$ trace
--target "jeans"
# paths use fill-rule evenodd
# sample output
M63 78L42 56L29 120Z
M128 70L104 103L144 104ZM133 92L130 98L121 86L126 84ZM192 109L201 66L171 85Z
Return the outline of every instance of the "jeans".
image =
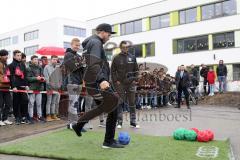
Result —
M210 84L210 94L214 94L214 87L215 85L214 84Z
M224 91L225 93L226 89L226 76L218 76L219 86L219 92L223 92Z
M37 113L38 117L42 117L42 110L41 106L42 100L42 94L40 93L38 94L29 94L29 98L28 111L30 117L33 117L34 103L36 100Z

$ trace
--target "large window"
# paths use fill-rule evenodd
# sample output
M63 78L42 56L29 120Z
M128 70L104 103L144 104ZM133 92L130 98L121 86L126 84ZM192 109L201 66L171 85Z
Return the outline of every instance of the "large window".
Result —
M75 36L82 37L86 37L86 29L82 28L75 27L69 26L64 26L64 35Z
M234 33L235 32L230 32L226 33L222 33L213 35L213 47L214 49L227 48L233 47L235 46Z
M38 50L39 46L37 45L33 46L26 47L24 48L24 52L27 56L35 54L36 51Z
M146 57L156 56L155 55L155 43L147 43L146 46Z
M234 0L227 0L229 1L218 2L220 3L211 4L203 6L202 7L202 18L203 20L215 18L225 16L236 14L236 1Z
M146 57L156 56L155 55L155 43L153 42L151 43L146 43L145 46L145 50L143 50L143 45L145 44L140 44L131 46L129 49L129 53L134 54L137 58L142 57L143 57L144 53L143 55L144 51L146 53Z
M240 64L233 64L233 81L239 81L240 79Z
M177 53L196 52L194 51L208 50L208 36L201 36L199 37L195 37L183 39L177 40Z
M11 45L11 38L10 37L0 40L0 47L3 47Z
M151 30L156 29L167 27L169 26L170 22L170 18L169 14L164 15L152 17L150 18L150 22Z
M189 9L180 11L179 15L180 14L179 18L180 20L180 24L182 24L194 22L197 20L197 8L191 8L193 9Z
M31 40L38 39L39 34L38 36L39 32L38 30L34 30L36 31L32 31L30 32L24 33L24 41L27 41Z
M142 30L142 20L137 20L135 21L129 22L121 24L121 35L125 35L134 33L141 32Z

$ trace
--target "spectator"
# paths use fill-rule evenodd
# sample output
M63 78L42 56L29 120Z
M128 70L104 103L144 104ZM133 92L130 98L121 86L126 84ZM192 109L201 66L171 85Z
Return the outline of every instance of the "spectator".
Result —
M190 109L189 100L189 93L187 89L188 89L189 85L189 81L190 81L188 72L185 70L185 66L183 64L180 69L181 70L177 72L176 75L175 80L176 78L176 84L178 92L178 105L174 108L180 108L180 106L182 98L182 93L183 91L186 100L186 104L188 109Z
M13 110L15 118L16 124L19 125L20 123L23 124L28 123L27 117L28 113L28 96L26 92L23 92L29 89L26 77L27 73L25 65L21 62L22 55L21 51L17 50L14 50L13 53L13 62L9 65L10 73L10 83L13 90Z
M51 80L55 78L52 77L53 72L56 70L58 58L57 56L51 56L51 63L45 66L44 71L44 76L46 80L47 94L48 94L47 96L46 113L46 121L49 122L55 120L60 120L56 115L55 108L57 104L58 106L59 100L59 96L60 96L58 92L55 92L60 88L59 85L60 84L51 83Z
M210 92L209 96L214 96L214 91L215 81L215 77L216 79L215 73L212 68L210 68L207 76L208 83L210 86Z
M226 64L225 66L222 59L221 61L220 59L219 64L217 68L217 73L219 84L219 92L222 93L226 91L226 81L227 73L227 69Z
M209 69L206 65L203 64L201 65L202 69L200 71L201 78L202 76L204 79L203 84L204 90L204 94L207 95L210 93L210 87L207 80L207 76ZM208 90L206 90L206 88L208 85Z
M46 108L47 98L47 94L42 94L42 111L43 117L47 118L46 117ZM40 65L42 69L43 71L45 67L48 63L48 60L46 56L42 56L40 60L39 66ZM44 89L42 90L46 91L46 82L43 82Z
M11 106L11 96L9 91L5 91L1 90L1 89L8 90L10 89L10 82L9 78L10 74L9 70L7 67L8 51L3 49L4 50L0 50L0 122L0 126L10 125L14 124L12 122L8 120L9 113Z
M28 108L29 116L30 123L34 123L33 118L34 106L34 104L36 101L37 113L36 121L42 121L44 120L42 116L42 109L41 105L42 99L42 94L39 92L44 90L43 81L44 83L45 79L43 75L43 71L41 67L39 66L38 61L38 57L34 55L34 56L31 57L31 61L28 68L27 69L27 78L30 88L30 90L32 90L37 93L29 93L29 104Z

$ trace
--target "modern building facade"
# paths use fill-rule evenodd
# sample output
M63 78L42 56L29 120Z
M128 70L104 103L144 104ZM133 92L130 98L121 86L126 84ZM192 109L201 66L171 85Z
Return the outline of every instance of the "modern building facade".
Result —
M134 45L135 54L138 58L138 62L146 62L159 63L167 67L170 74L174 75L178 66L182 64L187 65L195 64L199 66L204 63L216 69L219 60L223 60L227 64L228 72L228 90L240 90L239 82L240 78L240 0L229 0L225 1L213 0L183 0L179 1L173 0L163 0L163 1L136 8L97 18L87 21L89 35L96 25L103 22L109 23L113 25L113 29L117 32L117 36L112 37L110 41L118 44L122 40L130 40ZM114 54L119 51L116 49L111 52Z
M42 47L51 46L62 47L66 48L70 46L71 39L75 37L77 37L82 41L86 36L86 24L82 22L74 20L67 19L61 18L56 18L48 20L39 23L22 28L3 34L0 35L0 49L3 49L2 48L6 49L11 53L13 50L18 49L22 51L27 55L27 59L29 60L30 56L34 54L36 50L40 49Z
M227 64L228 72L228 91L240 90L240 0L227 0L223 1L217 0L162 0L162 1L104 16L92 19L85 22L81 22L58 18L46 21L4 34L0 34L0 48L5 48L10 51L17 48L24 51L28 55L33 54L36 49L45 46L49 46L68 47L70 40L74 37L79 37L82 41L85 37L93 34L97 25L101 23L110 23L117 35L113 36L107 45L113 46L123 40L127 40L133 43L133 47L132 52L137 56L140 63L146 62L157 63L167 67L170 74L174 75L178 66L182 64L187 65L194 64L198 66L204 63L216 69L219 60L223 60ZM110 61L113 55L119 53L119 48L114 49L109 49L107 53Z

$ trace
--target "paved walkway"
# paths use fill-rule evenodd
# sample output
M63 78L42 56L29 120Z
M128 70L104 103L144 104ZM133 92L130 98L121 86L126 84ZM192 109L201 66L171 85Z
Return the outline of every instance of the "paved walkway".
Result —
M193 106L191 111L187 109L183 106L180 110L172 107L164 108L156 110L142 111L138 111L137 116L138 123L141 125L141 129L133 129L129 127L129 117L128 113L124 114L124 122L123 126L122 131L127 131L131 133L135 133L147 135L166 136L170 136L176 128L182 127L187 128L191 128L195 127L202 130L209 129L213 130L215 134L215 139L220 140L224 140L229 138L231 143L236 160L240 160L240 115L240 111L236 108L231 107L205 106ZM39 158L31 158L11 156L4 155L0 155L0 160L4 159L5 160L42 160ZM94 125L94 130L100 130L104 131L104 129L96 127L99 123L97 119L90 122ZM82 138L88 134L86 133Z

